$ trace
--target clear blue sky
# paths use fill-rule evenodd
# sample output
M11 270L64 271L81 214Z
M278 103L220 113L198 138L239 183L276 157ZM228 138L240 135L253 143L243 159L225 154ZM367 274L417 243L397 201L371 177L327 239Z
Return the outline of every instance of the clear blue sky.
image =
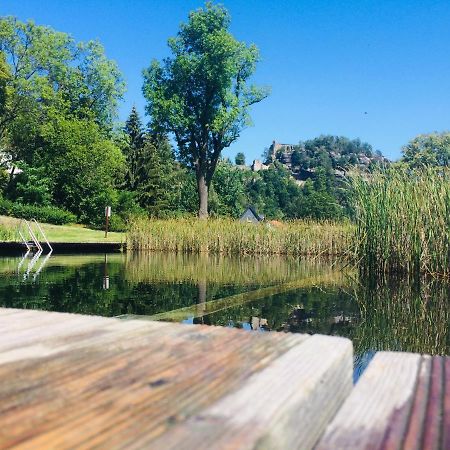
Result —
M263 57L253 80L273 87L269 98L253 108L252 114L254 126L245 130L238 141L225 154L231 156L242 150L249 160L257 158L273 139L283 143L293 143L323 134L336 134L365 140L391 158L399 158L401 146L416 134L450 129L450 0L444 0L235 0L221 2L230 10L232 17L232 31L238 39L256 43ZM127 81L128 90L120 112L121 121L125 119L134 102L143 114L144 102L141 92L141 71L154 58L160 59L168 54L166 42L168 37L176 34L180 22L185 20L189 11L202 5L203 1L183 0L0 0L0 15L16 15L21 20L34 19L36 23L49 25L58 30L70 33L78 40L99 39L106 48L107 55L117 61Z

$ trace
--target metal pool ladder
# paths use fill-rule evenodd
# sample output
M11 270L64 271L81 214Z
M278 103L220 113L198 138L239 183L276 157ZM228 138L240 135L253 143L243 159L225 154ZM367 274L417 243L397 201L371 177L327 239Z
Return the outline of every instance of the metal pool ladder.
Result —
M30 252L36 249L38 254L43 252L43 248L41 244L40 239L38 239L39 233L41 238L49 248L50 253L52 253L53 249L47 238L47 237L40 224L34 218L29 221L24 219L19 223L18 230L19 235L27 249ZM34 224L36 229L34 231L32 225Z
M39 223L34 218L29 221L23 219L19 224L18 229L18 233L23 243L27 247L27 252L19 263L17 270L19 274L22 266L30 253L34 253L33 257L30 260L23 276L23 280L26 280L31 274L35 265L43 252L43 248L39 239L38 240L39 232L41 237L47 245L49 249L49 251L43 259L40 265L34 273L33 280L35 280L40 273L53 252L53 248L49 242L45 233ZM34 224L37 231L33 229L32 224Z

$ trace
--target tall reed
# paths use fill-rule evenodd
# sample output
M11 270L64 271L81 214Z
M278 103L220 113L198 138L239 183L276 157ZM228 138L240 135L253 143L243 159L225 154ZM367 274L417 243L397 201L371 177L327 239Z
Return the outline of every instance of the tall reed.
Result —
M236 255L282 255L345 256L348 252L353 227L347 223L340 223L304 221L297 221L287 222L278 226L273 226L267 223L254 224L244 223L230 219L211 219L207 221L202 221L195 219L155 220L138 218L131 221L127 237L127 247L131 249L144 250L169 251L183 253L202 253Z
M370 176L356 175L352 179L356 218L355 241L355 256L363 271L369 274L394 273L449 275L450 213L450 173L447 169L426 168L414 170L399 166L386 169Z

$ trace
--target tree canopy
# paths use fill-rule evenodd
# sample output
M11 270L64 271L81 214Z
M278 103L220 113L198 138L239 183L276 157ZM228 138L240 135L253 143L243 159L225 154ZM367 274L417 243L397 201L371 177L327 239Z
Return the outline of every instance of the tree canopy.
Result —
M13 17L0 18L0 139L3 159L7 160L11 170L6 193L13 200L35 204L57 204L75 213L81 222L96 224L102 216L104 206L113 204L117 197L116 182L123 178L124 162L121 152L112 139L112 132L118 104L124 91L124 82L115 62L107 58L100 43L95 41L77 42L69 35L29 21L25 23ZM15 176L17 168L21 171L20 176Z
M259 58L258 50L255 45L248 45L237 40L229 31L231 17L223 6L207 3L204 7L190 13L188 22L182 24L176 37L171 38L168 42L172 55L161 62L153 61L148 69L144 70L144 81L143 92L147 102L147 112L151 118L152 128L173 134L177 142L179 158L195 169L199 198L199 217L204 218L208 216L208 192L221 152L239 137L241 130L250 124L249 107L265 98L268 90L249 84L249 79L254 72Z
M410 141L402 150L403 155L401 161L414 168L419 168L425 166L450 166L450 132L444 132L440 133L435 133L419 135Z

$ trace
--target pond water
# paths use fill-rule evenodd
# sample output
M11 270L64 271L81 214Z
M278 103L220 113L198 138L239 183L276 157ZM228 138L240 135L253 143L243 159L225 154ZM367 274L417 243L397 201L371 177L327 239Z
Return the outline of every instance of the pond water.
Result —
M42 256L37 262L19 257L0 257L0 306L110 316L150 315L153 319L187 323L197 323L242 328L251 332L282 332L317 333L348 337L353 341L355 352L355 380L359 376L376 350L396 350L448 355L450 347L449 323L450 319L450 285L436 280L423 280L413 283L397 279L382 283L373 283L358 279L356 271L328 261L279 258L258 258L248 257L234 258L148 253L129 253L101 255L53 255L45 261Z

